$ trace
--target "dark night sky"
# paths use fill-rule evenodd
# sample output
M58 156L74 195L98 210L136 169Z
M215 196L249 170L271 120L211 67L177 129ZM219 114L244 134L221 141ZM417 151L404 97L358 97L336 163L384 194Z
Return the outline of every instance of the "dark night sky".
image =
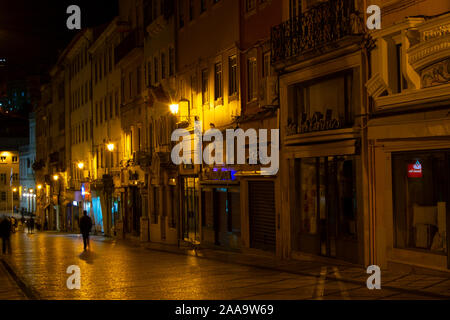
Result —
M35 74L47 69L55 62L59 52L69 43L76 31L68 30L66 26L66 21L69 16L66 12L67 7L72 4L78 4L81 9L81 20L82 28L104 24L117 14L117 0L112 0L0 0L0 57L8 58L8 68L0 68L0 81L8 73L10 79L20 77L26 74Z

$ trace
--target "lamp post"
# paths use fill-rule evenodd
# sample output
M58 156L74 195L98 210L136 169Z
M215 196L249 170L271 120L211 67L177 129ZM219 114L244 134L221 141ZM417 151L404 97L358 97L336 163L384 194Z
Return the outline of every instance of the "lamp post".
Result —
M113 159L113 153L115 149L115 144L111 142L106 145L106 147L110 154L107 169L108 167L108 173L106 176L106 180L104 177L104 191L106 196L107 210L107 228L105 228L106 233L109 235L110 229L112 226L112 195L114 186L113 183L112 177L110 173L111 171Z
M14 187L12 189L12 205L11 207L12 209L11 213L13 216L14 212L14 193L17 192L17 188L15 187Z

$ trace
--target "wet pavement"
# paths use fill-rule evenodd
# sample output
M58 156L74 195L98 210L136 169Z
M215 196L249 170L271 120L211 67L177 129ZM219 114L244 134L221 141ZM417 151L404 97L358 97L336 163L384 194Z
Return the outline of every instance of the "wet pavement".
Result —
M90 250L84 253L81 237L77 235L50 233L36 233L31 235L24 233L15 233L12 238L13 255L3 257L17 276L33 293L35 298L46 299L207 299L290 299L450 299L450 278L426 275L408 274L382 274L382 290L368 290L365 283L368 276L363 268L340 265L326 265L315 262L295 262L221 252L214 250L200 250L198 256L185 254L175 247L171 249L179 252L168 252L161 247L149 245L145 247L98 237L92 237ZM81 288L77 290L69 290L66 284L68 277L67 268L72 265L79 266L81 273ZM19 298L11 292L11 299ZM0 285L3 278L0 268ZM3 295L0 299L8 298Z

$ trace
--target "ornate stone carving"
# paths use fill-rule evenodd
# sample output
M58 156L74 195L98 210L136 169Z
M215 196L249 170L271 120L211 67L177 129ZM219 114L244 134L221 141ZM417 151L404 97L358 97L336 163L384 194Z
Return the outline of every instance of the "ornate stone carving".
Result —
M425 87L423 88L439 85L450 82L450 58L449 58L424 69L421 74L422 87Z

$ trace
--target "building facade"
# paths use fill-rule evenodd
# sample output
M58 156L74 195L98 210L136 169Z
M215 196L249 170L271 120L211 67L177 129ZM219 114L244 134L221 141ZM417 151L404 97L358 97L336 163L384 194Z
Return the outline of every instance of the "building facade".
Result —
M392 1L380 4L383 15L382 29L371 33L376 45L371 55L370 66L370 77L365 85L370 98L371 116L368 126L368 138L372 219L374 227L371 243L374 248L372 260L379 265L385 267L398 264L445 270L450 269L449 240L448 234L450 217L449 195L450 105L449 49L450 25L449 4L435 1L414 1L410 4L403 1Z
M23 211L29 213L36 214L36 186L34 174L32 167L36 160L36 154L35 115L34 113L30 113L29 120L29 142L27 145L19 147L19 169L20 173L19 177L20 183L19 191L20 199L20 206L19 211Z
M283 13L284 22L272 29L272 62L279 75L280 86L281 178L281 199L282 207L280 220L281 240L280 257L322 256L366 265L369 261L369 216L367 162L365 153L367 104L364 93L364 86L367 75L367 45L362 14L365 10L363 1L344 0L328 1L296 1L284 2ZM325 15L333 18L320 19ZM316 36L309 37L310 32Z
M20 205L20 198L19 194L20 190L19 171L19 152L12 150L2 150L0 153L0 214L5 215L11 216L16 213L18 213L18 209Z

